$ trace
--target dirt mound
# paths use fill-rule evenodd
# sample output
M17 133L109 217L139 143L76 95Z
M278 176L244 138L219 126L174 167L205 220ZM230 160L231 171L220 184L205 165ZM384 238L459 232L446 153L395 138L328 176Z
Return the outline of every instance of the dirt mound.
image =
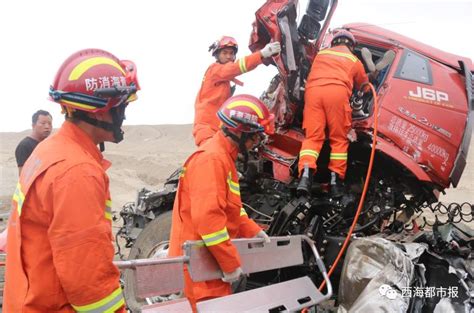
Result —
M113 203L113 209L118 211L124 203L135 200L137 190L143 187L158 189L164 181L175 169L179 167L195 148L191 133L192 125L162 125L156 126L144 125L142 126L124 126L125 138L120 144L106 143L105 157L113 163L108 172L110 178ZM14 153L16 146L22 138L28 135L30 131L16 133L0 133L0 209L2 213L9 210L11 202L11 197L14 191L18 177L18 173Z

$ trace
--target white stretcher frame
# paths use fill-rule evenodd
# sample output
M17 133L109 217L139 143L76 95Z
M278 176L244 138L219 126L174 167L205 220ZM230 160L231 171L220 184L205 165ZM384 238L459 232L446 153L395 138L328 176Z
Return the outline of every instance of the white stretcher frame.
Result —
M313 253L316 263L326 282L327 292L324 296L307 276L267 286L197 303L197 312L221 311L232 312L268 312L275 309L279 312L295 312L315 305L329 299L332 295L332 286L323 263L312 240L303 235L280 237L271 237L271 243L264 243L262 238L242 239L233 239L232 242L240 253L243 273L248 274L302 264L303 260L302 242L306 242ZM153 259L143 259L114 262L121 269L130 269L135 271L137 296L143 298L174 293L184 290L184 280L183 267L186 266L191 277L195 281L203 281L222 278L222 273L217 263L207 248L203 245L202 241L187 241L183 246L184 256L180 257ZM186 298L143 306L141 311L147 313L170 312L191 312L191 307Z

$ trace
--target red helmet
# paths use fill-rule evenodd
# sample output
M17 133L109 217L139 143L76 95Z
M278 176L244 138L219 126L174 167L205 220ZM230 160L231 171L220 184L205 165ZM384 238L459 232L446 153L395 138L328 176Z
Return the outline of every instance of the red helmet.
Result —
M50 88L50 97L54 101L69 109L90 112L107 111L123 103L127 103L136 99L136 93L139 88L136 72L136 68L133 62L129 61L121 61L116 57L110 53L99 49L88 49L77 52L72 55L62 64L57 73L53 84Z
M255 97L250 95L238 95L230 98L223 104L217 114L220 119L228 129L247 133L263 132L269 135L274 134L274 115L270 113L268 109L262 101Z
M344 29L338 29L334 31L334 35L331 41L331 46L333 46L342 43L346 44L350 44L353 48L354 47L358 44L354 36L348 31Z
M217 40L209 47L209 51L211 51L212 55L212 56L216 57L218 53L221 49L229 47L234 49L235 54L237 54L238 50L238 46L237 42L233 37L227 36L223 36L221 39Z

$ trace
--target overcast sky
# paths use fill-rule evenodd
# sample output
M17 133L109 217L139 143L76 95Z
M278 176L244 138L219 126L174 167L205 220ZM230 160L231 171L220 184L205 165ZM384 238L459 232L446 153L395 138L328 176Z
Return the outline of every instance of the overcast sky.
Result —
M175 124L192 123L194 100L205 70L213 60L207 50L209 44L222 35L233 35L240 44L238 57L249 53L247 46L255 11L266 1L262 0L192 0L182 1L119 0L41 1L25 0L7 1L0 2L0 37L1 41L0 56L3 63L0 88L2 93L0 121L0 131L19 131L31 128L31 114L41 108L53 113L54 127L59 127L63 121L58 105L47 100L48 89L61 63L71 54L83 48L100 48L109 51L121 59L130 59L136 63L141 87L138 100L128 107L126 124ZM472 33L474 29L472 19L473 13L471 1L463 0L428 1L416 0L340 0L331 24L332 28L351 22L364 22L378 25L449 52L473 58ZM267 86L270 79L276 72L275 68L262 65L252 72L239 77L246 85L238 89L236 93L249 93L258 96ZM300 13L306 9L306 1L300 1Z

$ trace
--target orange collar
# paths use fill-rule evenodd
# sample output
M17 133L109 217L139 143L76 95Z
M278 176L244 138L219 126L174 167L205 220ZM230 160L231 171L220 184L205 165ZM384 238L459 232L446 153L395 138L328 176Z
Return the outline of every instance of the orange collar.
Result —
M73 123L68 121L65 121L58 132L62 136L68 137L74 141L80 146L98 162L102 166L105 171L111 166L111 162L105 159L100 151L89 136L80 128Z
M344 45L341 45L337 46L329 48L329 50L340 52L347 53L351 53L349 54L353 55L352 51L346 46Z
M238 146L229 138L225 136L221 129L214 135L215 139L213 140L215 140L219 148L226 152L226 153L230 155L234 162L236 161L239 150Z

